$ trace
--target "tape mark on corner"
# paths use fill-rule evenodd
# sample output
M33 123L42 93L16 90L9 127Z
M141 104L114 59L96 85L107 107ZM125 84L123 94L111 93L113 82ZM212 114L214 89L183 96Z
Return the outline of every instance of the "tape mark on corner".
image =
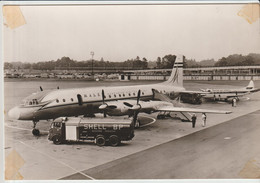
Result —
M21 157L17 151L13 150L5 159L5 179L8 180L22 180L23 178L24 177L20 174L19 169L23 166L25 162L23 158Z
M19 27L25 24L26 24L26 22L21 10L19 6L11 6L7 5L9 6L3 6L3 16L5 20L5 22L4 24L8 27L12 29L18 28Z
M259 19L260 15L260 4L254 4L250 3L252 4L248 4L244 6L243 7L238 13L238 16L240 16L244 18L247 22L251 24L255 22Z

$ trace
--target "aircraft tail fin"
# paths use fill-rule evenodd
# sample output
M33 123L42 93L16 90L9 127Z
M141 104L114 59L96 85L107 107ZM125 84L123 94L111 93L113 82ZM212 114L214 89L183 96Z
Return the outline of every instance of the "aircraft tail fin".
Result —
M172 71L170 76L168 80L164 82L164 84L168 84L176 86L180 86L183 87L183 64L184 56L182 55L177 55Z
M253 90L255 88L253 80L250 80L249 84L246 86L246 90Z

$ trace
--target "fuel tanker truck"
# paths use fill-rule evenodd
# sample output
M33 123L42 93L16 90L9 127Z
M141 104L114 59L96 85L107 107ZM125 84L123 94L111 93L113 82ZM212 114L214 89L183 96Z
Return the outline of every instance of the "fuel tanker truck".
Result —
M72 142L90 140L94 141L98 146L103 146L106 144L110 144L111 146L115 146L119 145L123 141L127 141L131 140L134 136L134 129L135 123L133 118L113 117L106 118L98 117L92 118L82 117L72 117L68 118L67 117L63 118L58 118L52 122L49 132L48 139L55 144L60 144L72 141Z

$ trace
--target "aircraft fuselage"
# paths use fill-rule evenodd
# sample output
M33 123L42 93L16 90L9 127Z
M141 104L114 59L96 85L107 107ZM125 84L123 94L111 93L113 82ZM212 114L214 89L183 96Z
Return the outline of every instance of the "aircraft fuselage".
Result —
M159 83L161 84L145 85L126 86L114 87L106 87L84 88L67 89L59 90L55 90L40 92L31 95L23 100L23 104L14 108L9 111L9 115L14 119L23 120L30 120L37 121L41 120L54 119L60 117L71 116L88 115L92 115L103 111L98 108L102 103L102 89L104 90L105 96L105 102L120 100L125 100L132 99L136 100L138 90L141 90L141 100L149 100L153 98L153 94L152 89L155 89L164 94L170 93L173 98L177 97L181 91L186 90L182 87L179 87L171 85L166 85L163 83Z

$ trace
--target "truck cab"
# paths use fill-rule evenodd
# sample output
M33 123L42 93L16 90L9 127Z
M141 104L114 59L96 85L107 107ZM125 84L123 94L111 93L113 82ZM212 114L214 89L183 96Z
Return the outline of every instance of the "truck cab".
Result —
M52 122L49 130L48 139L53 141L54 144L58 144L62 143L64 138L65 122L68 119L64 118L59 118L57 119Z

